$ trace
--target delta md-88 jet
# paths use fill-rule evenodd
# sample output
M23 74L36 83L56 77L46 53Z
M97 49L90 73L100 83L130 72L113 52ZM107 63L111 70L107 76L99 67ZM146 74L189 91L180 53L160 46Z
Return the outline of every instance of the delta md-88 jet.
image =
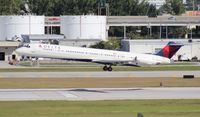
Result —
M149 65L166 64L171 63L171 59L174 54L181 48L182 44L178 44L174 42L169 42L166 46L157 53L153 54L143 54L128 52L110 50L98 49L80 47L60 46L60 45L40 44L27 44L17 49L16 48L16 53L22 56L27 56L39 58L49 58L60 59L69 60L82 61L98 63L106 65L103 68L104 71L112 71L112 66L115 65L120 64L136 66Z

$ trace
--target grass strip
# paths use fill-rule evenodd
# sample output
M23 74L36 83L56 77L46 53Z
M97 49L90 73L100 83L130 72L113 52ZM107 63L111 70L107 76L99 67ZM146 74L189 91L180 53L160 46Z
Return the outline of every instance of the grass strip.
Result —
M9 88L124 88L143 87L200 87L200 78L189 79L177 78L0 78L0 88L8 89Z
M16 101L6 102L0 102L0 117L136 117L138 112L142 112L145 117L199 117L200 115L200 100L132 100L134 101L128 100L124 101L118 100L116 101L22 101L14 102Z

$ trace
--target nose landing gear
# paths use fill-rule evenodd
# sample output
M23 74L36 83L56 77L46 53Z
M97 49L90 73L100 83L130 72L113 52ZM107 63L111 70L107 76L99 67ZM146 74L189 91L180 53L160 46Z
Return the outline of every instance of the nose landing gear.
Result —
M113 70L111 65L108 67L106 64L103 68L104 71L112 71Z

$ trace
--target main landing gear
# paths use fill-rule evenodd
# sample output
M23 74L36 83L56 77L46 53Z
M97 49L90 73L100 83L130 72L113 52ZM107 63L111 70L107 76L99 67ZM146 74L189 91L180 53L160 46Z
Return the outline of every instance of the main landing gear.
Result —
M110 64L109 68L106 64L103 68L104 71L112 71L112 66Z

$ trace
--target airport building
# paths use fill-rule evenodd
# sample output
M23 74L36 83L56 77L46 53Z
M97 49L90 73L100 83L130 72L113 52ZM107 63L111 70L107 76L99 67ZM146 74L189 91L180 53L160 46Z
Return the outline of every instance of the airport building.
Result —
M82 39L86 40L91 39L102 40L106 40L106 16L93 16L87 15L85 16L61 16L61 34L64 34L67 40L68 39Z
M61 16L60 19L60 24L61 34L63 34L65 35L65 39L64 41L60 41L60 45L80 46L83 46L88 47L100 41L105 40L107 39L106 20L106 16L99 16L89 15L85 15L83 16Z
M7 62L8 58L13 58L12 55L14 55L13 51L18 47L21 41L26 42L30 42L34 43L41 42L47 43L50 41L54 41L54 43L62 45L77 46L83 46L87 47L100 41L108 39L107 38L107 33L106 26L107 22L106 20L106 16L85 15L83 16L70 16L52 17L38 16L30 15L27 15L23 16L0 16L0 61L6 60ZM54 31L57 28L61 31L54 34ZM11 57L8 56L10 55Z
M30 16L26 15L28 16L0 16L0 40L13 40L21 38L21 35L24 34L44 34L44 16Z
M148 40L122 40L122 50L124 51L128 51L132 52L141 53L153 54L161 50L167 43L171 41L179 43L184 45L185 46L181 47L179 51L174 55L172 59L175 60L181 60L185 61L190 60L196 60L196 59L200 60L200 40L198 39L191 40L181 39L168 39L160 40L158 39L154 40L150 39Z
M23 40L22 39L21 35L24 34L44 34L44 16L36 16L28 15L26 16L0 16L0 61L7 61L10 59L16 59L16 57L14 53L13 53L15 49L20 45L19 41Z
M108 35L108 30L110 26L138 26L136 25L146 26L150 25L154 26L166 26L164 25L171 26L177 25L180 26L187 26L188 24L195 25L199 25L200 17L187 17L187 20L182 19L182 17L176 17L176 20L170 20L164 17L152 18L136 17L128 16L130 17L114 16L108 16L110 17L102 16L87 15L85 16L66 16L54 17L36 16L28 15L26 16L0 16L0 60L6 60L6 61L10 58L15 58L13 51L18 47L19 43L18 41L33 42L44 42L46 43L53 40L58 44L62 45L75 46L82 46L87 47L100 41L107 39ZM140 53L153 53L159 50L163 46L170 40L161 40L122 40L123 50L128 51L132 51ZM177 40L171 40L176 41L182 42L186 44L176 56L174 59L177 59L180 54L185 56L181 58L187 58L191 59L197 56L200 60L200 55L198 55L200 44L198 39L194 39L191 44L187 39L181 39ZM54 33L55 28L59 28L60 32Z
M88 47L100 41L105 40L106 40L108 36L107 23L107 18L106 16L88 15L76 15L70 16L72 15L67 15L65 16L56 17L52 16L45 17L45 30L46 34L60 34L65 36L66 37L62 40L59 40L59 44L62 45L77 46L81 46ZM59 32L55 32L56 29Z

